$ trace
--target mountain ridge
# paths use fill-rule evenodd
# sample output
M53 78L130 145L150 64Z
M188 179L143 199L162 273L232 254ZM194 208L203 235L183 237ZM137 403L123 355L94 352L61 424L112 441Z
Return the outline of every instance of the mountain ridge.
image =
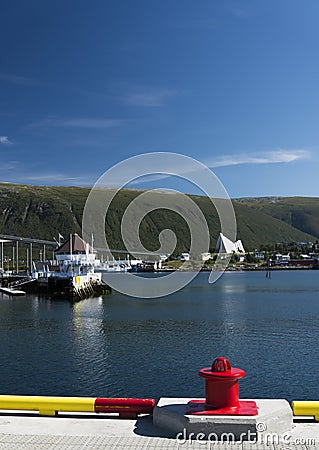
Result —
M81 187L37 186L18 184L0 183L0 233L26 237L52 240L57 237L60 232L63 236L73 232L82 233L81 226L83 209L91 188ZM237 219L238 239L242 240L246 249L255 249L264 244L272 244L279 242L316 241L319 237L319 198L302 197L275 197L276 201L258 199L254 197L244 199L232 199ZM140 229L140 236L144 246L150 250L156 250L160 246L158 236L163 229L172 229L177 237L176 253L189 250L190 242L190 235L187 224L181 216L175 212L161 208L148 214L141 222ZM123 189L116 196L112 202L106 217L106 235L110 248L125 249L121 236L121 219L126 208L143 190ZM220 229L218 214L207 197L189 195L196 203L205 215L210 231L212 251L217 240ZM157 195L169 195L164 192Z

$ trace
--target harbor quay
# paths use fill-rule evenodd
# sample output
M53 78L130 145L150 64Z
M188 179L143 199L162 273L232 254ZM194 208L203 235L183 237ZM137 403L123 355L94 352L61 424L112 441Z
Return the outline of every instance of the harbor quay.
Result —
M0 449L111 449L215 449L252 449L262 450L319 449L319 402L295 401L290 405L285 399L239 399L238 381L246 375L244 370L231 367L230 362L222 356L214 360L211 366L200 370L198 375L205 380L205 398L161 398L157 401L153 399L118 398L58 397L0 395Z
M153 450L157 449L196 450L202 449L283 450L314 450L319 448L319 424L312 421L310 417L300 420L294 419L293 427L290 432L280 434L272 433L258 433L258 441L253 433L247 436L247 440L239 441L233 440L231 433L225 433L225 442L217 441L212 433L211 439L206 439L199 433L189 437L183 432L174 436L154 426L152 415L142 415L135 419L119 419L117 415L79 413L75 414L65 413L56 417L43 417L34 412L14 411L3 410L0 414L0 450L7 450L45 450L52 449L61 450L82 449L133 450L142 449Z
M160 255L155 255L152 262L131 258L124 252L120 250L113 250L113 252L125 253L126 259L115 260L109 249L99 249L100 251L106 250L106 260L104 260L105 255L101 254L102 258L98 257L98 249L93 247L94 238L92 234L91 244L83 240L78 234L74 233L64 242L55 242L5 235L0 235L0 292L10 296L24 295L27 293L45 295L55 298L66 298L73 302L110 293L112 288L103 280L103 274L110 274L128 272L153 272L161 268L162 260ZM5 263L9 263L4 256L4 244L12 245L11 271L4 269ZM26 256L24 262L25 273L20 272L19 257L22 245L26 246ZM34 245L40 246L39 256L40 260L34 259ZM52 259L46 259L49 247ZM162 258L167 258L162 254Z

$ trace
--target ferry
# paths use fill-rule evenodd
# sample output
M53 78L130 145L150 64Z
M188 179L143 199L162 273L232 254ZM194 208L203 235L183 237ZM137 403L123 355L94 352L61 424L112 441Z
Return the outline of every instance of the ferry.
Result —
M32 279L37 281L37 290L46 290L52 294L58 294L82 298L101 294L108 290L107 286L102 280L102 273L94 269L99 262L96 258L96 251L77 234L72 234L69 239L58 248L55 255L57 264L39 263L33 263Z

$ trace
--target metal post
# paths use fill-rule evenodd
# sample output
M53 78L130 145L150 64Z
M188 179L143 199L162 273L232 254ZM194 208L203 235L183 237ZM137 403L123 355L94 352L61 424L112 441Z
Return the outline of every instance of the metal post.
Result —
M1 245L1 265L2 269L4 268L3 265L4 259L4 255L3 257L4 253L4 243L2 240Z
M26 250L26 270L28 276L29 274L29 248L27 245Z
M18 260L19 256L19 252L18 241L16 243L16 272L18 275L19 269L19 264Z
M14 272L15 260L15 250L14 243L12 243L12 273Z
M32 247L32 243L30 243L30 263L31 273L33 269L33 258L32 249L33 251Z
M43 248L43 261L46 261L46 247L44 243Z

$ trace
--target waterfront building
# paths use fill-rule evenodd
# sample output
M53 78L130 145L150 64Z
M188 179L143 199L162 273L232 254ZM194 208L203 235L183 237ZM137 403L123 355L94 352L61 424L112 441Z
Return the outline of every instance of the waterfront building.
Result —
M181 260L182 261L189 261L190 259L190 254L185 252L186 253L181 253L181 254L177 259Z
M207 261L211 258L211 254L208 252L203 252L205 253L201 253L201 260L203 261Z
M241 240L238 240L234 242L221 233L220 233L217 241L216 248L216 252L224 254L231 254L235 253L244 254L246 253L243 245Z

